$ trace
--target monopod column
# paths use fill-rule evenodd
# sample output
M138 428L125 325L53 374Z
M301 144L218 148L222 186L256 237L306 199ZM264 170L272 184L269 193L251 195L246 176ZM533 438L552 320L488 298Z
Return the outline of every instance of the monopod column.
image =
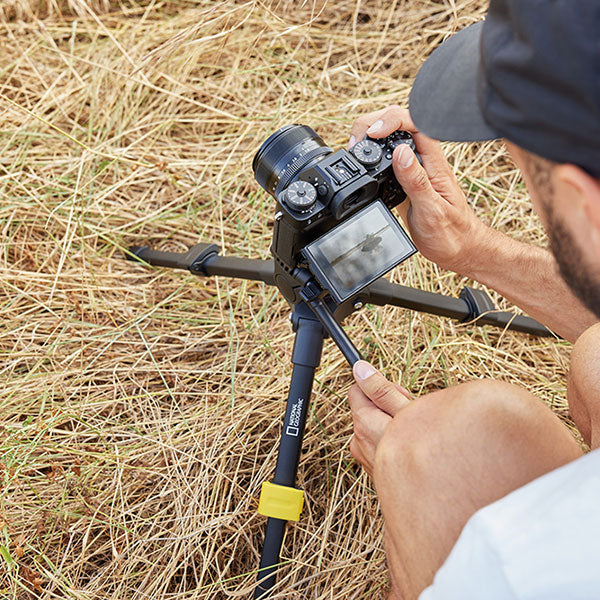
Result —
M303 492L294 487L300 457L302 442L315 370L320 364L324 333L323 327L312 311L305 303L294 306L292 320L296 329L296 335L292 358L293 367L286 411L274 478L271 483L264 483L259 506L259 513L268 516L266 532L258 576L258 584L254 595L255 599L269 598L271 588L275 585L277 568L287 520L299 520L303 502Z

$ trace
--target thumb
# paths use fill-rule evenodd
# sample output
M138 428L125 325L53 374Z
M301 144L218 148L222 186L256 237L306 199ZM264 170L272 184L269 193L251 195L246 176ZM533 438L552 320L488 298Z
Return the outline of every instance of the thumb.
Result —
M401 144L394 150L393 161L393 168L396 178L413 204L417 205L423 201L431 201L432 197L437 195L432 186L426 171L418 161L414 152L408 144Z
M409 404L409 400L398 388L398 387L389 381L369 363L361 360L356 363L353 368L353 372L356 382L363 393L380 409L393 417L400 409Z

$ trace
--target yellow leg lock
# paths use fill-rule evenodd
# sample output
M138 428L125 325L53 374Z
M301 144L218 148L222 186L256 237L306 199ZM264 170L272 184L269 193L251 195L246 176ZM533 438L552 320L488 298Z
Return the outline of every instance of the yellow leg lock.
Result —
M275 484L268 482L263 482L258 509L258 513L265 516L291 521L298 521L304 504L304 491L299 489Z

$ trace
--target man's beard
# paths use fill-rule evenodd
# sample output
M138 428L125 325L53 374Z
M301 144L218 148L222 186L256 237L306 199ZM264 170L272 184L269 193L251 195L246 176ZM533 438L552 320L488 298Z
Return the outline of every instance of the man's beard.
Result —
M600 318L600 279L587 264L584 255L572 233L568 230L560 220L555 218L550 209L548 215L548 234L550 241L550 247L558 264L560 274L570 288L587 308Z

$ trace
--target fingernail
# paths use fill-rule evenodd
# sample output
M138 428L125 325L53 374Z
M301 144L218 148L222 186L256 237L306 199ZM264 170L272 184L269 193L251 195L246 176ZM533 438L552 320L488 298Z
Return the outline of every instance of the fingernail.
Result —
M364 380L376 373L376 369L369 363L365 361L359 361L355 363L353 368L353 372L355 376L358 380Z
M348 149L350 149L355 145L356 141L355 136L351 135L349 141L348 145Z
M411 166L414 160L415 156L411 148L407 144L402 144L399 150L397 159L398 163L401 168L407 168Z
M367 133L368 134L374 133L378 131L382 128L383 124L383 120L378 120L375 122L368 128Z

